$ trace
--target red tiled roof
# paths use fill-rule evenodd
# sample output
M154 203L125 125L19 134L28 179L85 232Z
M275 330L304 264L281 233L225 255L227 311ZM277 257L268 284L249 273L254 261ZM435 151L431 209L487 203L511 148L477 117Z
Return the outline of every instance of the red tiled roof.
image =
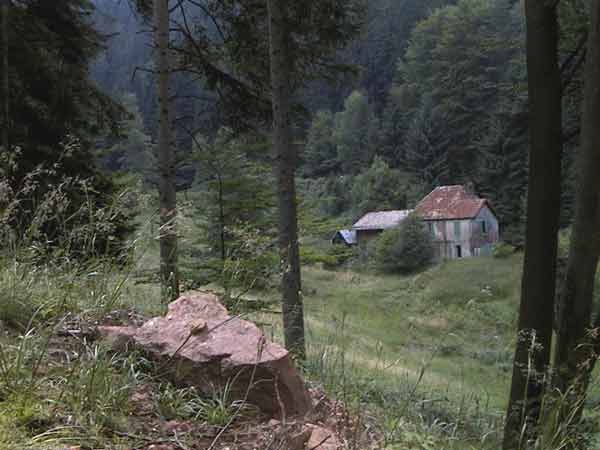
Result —
M483 206L487 204L487 200L479 198L475 195L468 192L464 186L458 185L453 186L442 186L435 189L422 200L415 208L415 213L425 220L447 220L470 219L476 217Z

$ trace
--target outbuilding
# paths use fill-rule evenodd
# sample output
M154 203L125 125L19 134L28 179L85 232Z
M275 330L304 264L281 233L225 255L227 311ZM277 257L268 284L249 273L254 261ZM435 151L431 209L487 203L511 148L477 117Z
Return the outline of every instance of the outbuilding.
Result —
M409 216L412 210L393 210L389 211L370 212L364 215L352 226L352 230L356 232L356 240L357 244L362 245L374 238L384 231L399 226L401 222Z
M357 241L356 240L356 231L344 229L337 231L331 240L332 244L343 244L349 246L355 245Z

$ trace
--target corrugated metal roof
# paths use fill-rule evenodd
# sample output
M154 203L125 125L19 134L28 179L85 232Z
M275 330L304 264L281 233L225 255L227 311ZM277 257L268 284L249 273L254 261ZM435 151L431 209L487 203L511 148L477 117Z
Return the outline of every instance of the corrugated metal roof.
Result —
M480 198L466 190L464 186L460 185L442 186L435 189L429 194L416 206L415 211L419 216L425 220L447 220L470 219L476 217L483 206L487 204L487 200Z
M401 221L405 219L413 210L394 210L392 211L370 212L365 215L352 226L353 230L378 230L392 228L399 225Z
M353 245L357 243L356 231L352 230L342 229L344 230L340 230L335 234L333 240L338 235L340 235L346 244L351 245Z

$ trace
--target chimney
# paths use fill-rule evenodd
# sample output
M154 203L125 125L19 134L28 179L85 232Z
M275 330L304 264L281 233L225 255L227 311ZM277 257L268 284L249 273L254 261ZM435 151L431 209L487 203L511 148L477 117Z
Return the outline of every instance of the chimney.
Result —
M468 181L464 186L467 193L471 195L476 195L474 183L472 181Z

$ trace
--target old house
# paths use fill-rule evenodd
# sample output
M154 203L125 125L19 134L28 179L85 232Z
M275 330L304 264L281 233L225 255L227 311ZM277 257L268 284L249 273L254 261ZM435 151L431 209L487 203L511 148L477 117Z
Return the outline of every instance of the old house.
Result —
M362 245L378 235L385 230L396 227L413 211L411 210L394 210L390 211L371 212L366 214L362 217L352 226L352 230L356 233L356 243Z
M435 249L437 259L451 259L490 254L492 250L492 245L499 241L499 226L497 218L488 201L477 196L468 191L463 185L438 187L419 202L415 209L415 213L419 215L425 222L434 239Z

